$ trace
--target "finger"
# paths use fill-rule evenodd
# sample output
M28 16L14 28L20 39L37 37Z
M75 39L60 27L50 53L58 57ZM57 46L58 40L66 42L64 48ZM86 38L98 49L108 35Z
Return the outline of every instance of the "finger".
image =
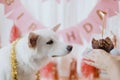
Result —
M96 55L94 54L89 54L87 55L83 58L94 61L96 60Z
M103 70L105 68L101 68L104 66L101 66L97 63L92 62L88 61L83 61L87 64L93 66L99 69Z
M95 67L95 63L90 61L83 61L87 64Z
M94 62L94 60L90 57L85 57L82 59L85 59L85 61L89 61Z

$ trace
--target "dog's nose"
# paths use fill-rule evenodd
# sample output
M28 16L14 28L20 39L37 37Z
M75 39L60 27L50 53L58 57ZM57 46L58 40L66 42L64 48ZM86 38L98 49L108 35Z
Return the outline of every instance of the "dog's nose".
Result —
M72 51L73 46L69 45L68 44L67 49L69 52Z

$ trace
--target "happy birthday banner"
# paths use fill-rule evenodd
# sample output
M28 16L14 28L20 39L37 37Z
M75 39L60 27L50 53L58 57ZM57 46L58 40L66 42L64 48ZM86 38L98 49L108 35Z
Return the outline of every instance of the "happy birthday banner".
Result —
M105 26L106 19L109 17L116 15L116 11L117 13L119 9L118 0L99 0L95 7L88 16L88 18L87 18L81 22L76 25L71 27L72 28L65 29L61 31L58 32L58 34L64 38L66 42L81 44L83 43L82 41L82 37L80 36L82 36L88 41L90 41L92 34L96 34L101 33L100 25L103 25L103 21ZM11 19L16 22L15 23L20 29L22 33L23 33L37 29L40 29L44 27L41 23L36 20L31 15L23 6L19 0L0 0L0 2L2 2L5 6L5 14L10 13L8 12L12 12L11 15L10 15L7 17Z
M100 0L95 7L91 12L88 17L89 18L87 18L80 23L74 26L72 26L72 27L59 32L60 35L63 36L66 42L70 42L80 44L82 44L82 40L81 36L82 36L88 41L90 41L92 34L95 34L102 33L100 26L101 27L100 25L104 25L105 28L106 19L109 17L116 15L116 13L117 13L119 9L118 0Z

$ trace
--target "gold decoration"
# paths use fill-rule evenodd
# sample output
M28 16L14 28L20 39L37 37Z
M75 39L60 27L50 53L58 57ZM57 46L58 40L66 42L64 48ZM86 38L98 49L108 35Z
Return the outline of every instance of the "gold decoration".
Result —
M40 75L39 71L36 73L36 80L40 80L40 76L39 73Z
M17 75L17 63L16 59L15 48L17 41L17 39L14 43L13 41L11 52L11 72L12 80L18 80Z
M17 67L17 62L16 58L15 47L18 41L17 39L14 43L13 41L11 52L11 72L12 80L18 80ZM38 71L36 75L36 80L40 80L39 71Z
M101 20L103 20L105 16L107 13L101 10L97 10L97 13Z
M105 17L107 13L101 10L97 10L97 13L100 18L102 22L102 37L103 39L105 25Z

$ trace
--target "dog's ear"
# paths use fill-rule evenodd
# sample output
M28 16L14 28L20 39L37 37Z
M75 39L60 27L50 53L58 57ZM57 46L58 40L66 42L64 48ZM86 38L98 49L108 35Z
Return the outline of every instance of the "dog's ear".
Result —
M28 46L31 48L35 48L36 46L39 35L36 34L32 32L30 32L28 38Z
M55 32L56 32L60 26L62 24L58 24L51 29Z

